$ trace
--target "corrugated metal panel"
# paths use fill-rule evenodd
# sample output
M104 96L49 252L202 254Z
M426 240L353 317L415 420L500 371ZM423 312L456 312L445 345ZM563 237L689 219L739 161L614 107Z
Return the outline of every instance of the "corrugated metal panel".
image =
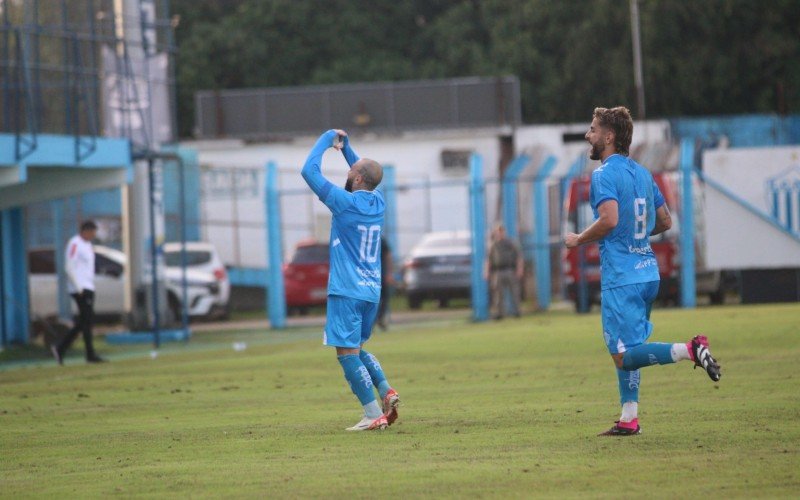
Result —
M328 128L339 127L362 131L396 131L437 128L483 127L518 125L521 121L519 82L515 75L501 78L465 78L442 80L391 82L287 88L271 88L213 91L201 91L196 94L196 133L199 138L234 137L248 139L265 138L301 133L314 133Z

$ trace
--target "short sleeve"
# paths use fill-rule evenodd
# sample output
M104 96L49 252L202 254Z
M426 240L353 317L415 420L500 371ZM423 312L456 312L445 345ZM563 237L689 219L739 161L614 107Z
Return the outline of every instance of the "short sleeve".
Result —
M616 184L612 173L601 168L596 170L592 174L591 184L592 200L592 208L597 210L600 205L606 201L611 200L619 202L619 198Z
M323 193L323 196L320 197L321 201L330 209L333 214L337 214L342 212L349 208L353 205L353 194L339 187L329 184L329 189L326 189L327 193Z
M665 204L665 199L662 194L657 184L653 178L653 193L654 207L656 210Z

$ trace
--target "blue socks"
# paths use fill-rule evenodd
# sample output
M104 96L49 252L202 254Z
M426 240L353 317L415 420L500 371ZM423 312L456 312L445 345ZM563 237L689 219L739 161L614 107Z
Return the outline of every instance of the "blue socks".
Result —
M629 371L618 369L617 370L619 384L620 402L623 405L630 402L638 402L640 379L640 370Z
M673 344L669 343L657 343L645 343L630 349L624 353L623 362L623 370L630 371L638 370L640 368L650 366L656 364L660 365L673 363L677 360L673 359L672 350Z
M372 381L377 387L382 400L391 387L387 380L380 364L376 357L370 353L361 349L359 358L368 371Z
M375 402L375 395L373 389L373 384L369 372L357 355L352 354L348 355L336 356L342 367L345 377L349 384L352 391L357 397L362 405L366 407L368 405Z

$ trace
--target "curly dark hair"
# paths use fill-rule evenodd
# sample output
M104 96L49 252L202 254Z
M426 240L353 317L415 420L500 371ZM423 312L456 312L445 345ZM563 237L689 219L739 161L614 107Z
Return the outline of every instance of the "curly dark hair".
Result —
M611 108L596 107L592 117L597 119L600 125L613 131L615 135L615 148L618 153L625 156L629 155L629 150L632 139L633 127L633 122L629 110L625 107L620 106Z

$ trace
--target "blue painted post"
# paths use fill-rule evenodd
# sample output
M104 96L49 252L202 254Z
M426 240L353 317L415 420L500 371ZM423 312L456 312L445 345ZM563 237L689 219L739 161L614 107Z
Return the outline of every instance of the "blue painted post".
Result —
M474 321L479 322L488 320L489 313L488 306L488 292L487 283L483 275L483 269L486 252L486 244L485 239L486 233L485 194L485 185L482 173L482 158L476 154L472 154L470 161L470 207L472 242L471 291Z
M0 211L0 242L2 242L2 300L4 325L3 323L3 343L27 343L29 338L29 300L24 223L24 216L21 208L12 208Z
M266 166L266 216L267 224L268 274L267 307L270 324L272 329L281 329L286 327L286 310L285 289L282 271L283 263L282 237L280 227L281 220L280 211L280 195L278 189L278 170L275 162L269 161Z
M695 151L694 138L686 138L681 141L680 167L682 180L681 212L682 222L680 233L681 277L681 303L684 308L694 308L696 304L695 259L695 241L694 237L695 229L694 219L693 186L694 155Z
M149 203L149 224L150 234L149 241L151 262L150 260L152 304L153 318L152 328L155 350L160 347L161 339L160 310L158 280L157 281L159 243L157 242L156 227L156 197L155 193L156 187L155 160L152 158L148 158L148 181Z
M550 154L544 161L535 176L533 189L534 211L534 247L537 295L540 310L548 310L551 300L551 274L549 228L549 203L547 189L547 180L557 164L557 159Z
M513 240L518 240L519 236L517 212L518 200L517 191L517 184L519 177L530 162L530 156L523 154L516 157L509 166L506 171L502 183L502 211L503 221L508 237Z
M186 186L185 165L184 158L181 154L177 163L179 178L180 227L181 259L181 291L182 295L181 320L182 330L186 333L188 341L189 330L188 326L189 322L188 303L188 288L187 269L188 265L187 246Z

